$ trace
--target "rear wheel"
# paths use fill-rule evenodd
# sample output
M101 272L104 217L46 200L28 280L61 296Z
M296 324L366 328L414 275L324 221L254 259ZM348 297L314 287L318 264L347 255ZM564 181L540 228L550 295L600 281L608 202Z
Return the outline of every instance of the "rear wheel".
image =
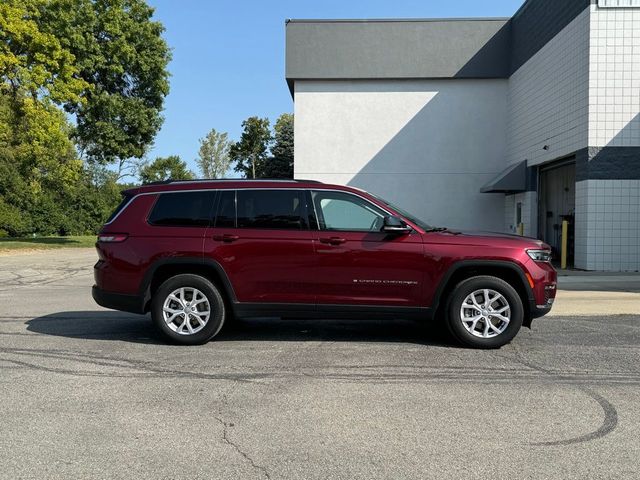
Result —
M447 308L447 326L452 335L463 344L475 348L498 348L510 342L520 330L523 322L524 310L520 296L513 287L503 280L496 277L486 276L477 276L465 280L458 284L450 295Z
M166 338L173 343L188 345L197 345L205 343L216 335L221 329L224 324L226 311L223 298L218 288L206 278L191 274L183 274L169 278L158 288L153 297L151 305L151 311L153 322Z

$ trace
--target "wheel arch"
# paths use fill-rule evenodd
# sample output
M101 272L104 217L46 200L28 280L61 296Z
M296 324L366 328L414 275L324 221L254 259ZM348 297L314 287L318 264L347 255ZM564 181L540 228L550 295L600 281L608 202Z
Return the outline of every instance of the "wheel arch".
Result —
M532 322L532 307L535 303L535 299L522 268L513 262L493 260L471 260L455 262L445 274L436 291L433 302L433 311L435 315L441 315L449 296L455 287L462 281L471 277L487 275L499 278L510 284L516 291L521 298L524 310L524 326L530 327Z
M235 292L227 275L223 268L217 261L210 259L205 259L194 257L181 257L177 258L166 258L155 261L149 268L145 274L141 287L141 293L144 299L144 312L149 311L150 303L154 293L161 284L169 278L181 274L193 274L203 276L220 288L227 306L232 309L236 301Z

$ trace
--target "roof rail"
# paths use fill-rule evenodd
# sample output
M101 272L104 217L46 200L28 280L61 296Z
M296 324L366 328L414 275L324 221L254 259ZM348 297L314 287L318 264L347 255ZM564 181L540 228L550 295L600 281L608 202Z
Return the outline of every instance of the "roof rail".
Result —
M142 186L153 185L161 185L177 183L187 183L210 182L222 182L220 181L237 182L286 182L309 183L323 183L317 180L295 179L273 178L245 179L223 178L224 179L202 179L180 180L174 180L170 179L161 181L156 181L144 184Z

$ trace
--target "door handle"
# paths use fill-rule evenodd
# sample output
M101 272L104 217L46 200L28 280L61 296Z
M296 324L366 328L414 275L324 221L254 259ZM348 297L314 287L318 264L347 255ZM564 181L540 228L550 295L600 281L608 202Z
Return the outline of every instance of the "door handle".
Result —
M221 241L226 243L230 243L239 240L239 236L230 234L226 234L222 235L214 235L213 238L214 241Z
M346 243L346 239L338 237L331 237L329 238L320 238L319 240L321 243L333 245L338 245Z

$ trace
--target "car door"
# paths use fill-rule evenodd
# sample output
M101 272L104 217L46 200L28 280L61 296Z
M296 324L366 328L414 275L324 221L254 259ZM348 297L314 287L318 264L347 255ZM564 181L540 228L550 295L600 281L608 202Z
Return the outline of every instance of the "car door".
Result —
M207 230L204 243L204 257L217 261L225 270L239 302L254 303L315 304L314 286L312 280L316 260L314 253L307 212L306 197L303 190L291 189L237 189L239 190L220 190L213 227Z
M319 306L332 304L378 306L421 306L421 294L424 280L423 267L424 255L421 235L417 232L401 235L390 235L381 231L384 219L389 213L361 196L343 191L315 190L310 192L309 202L313 205L319 228L312 232L318 263L313 275L316 285L316 298Z

